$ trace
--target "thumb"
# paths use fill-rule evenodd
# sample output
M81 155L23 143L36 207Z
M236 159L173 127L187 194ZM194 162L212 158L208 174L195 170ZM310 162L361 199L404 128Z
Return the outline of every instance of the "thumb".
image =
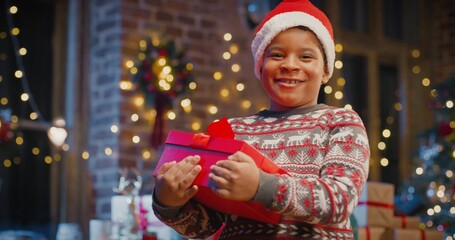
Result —
M229 158L226 159L238 162L245 162L254 163L254 160L248 155L241 151L238 151L233 154L227 157Z

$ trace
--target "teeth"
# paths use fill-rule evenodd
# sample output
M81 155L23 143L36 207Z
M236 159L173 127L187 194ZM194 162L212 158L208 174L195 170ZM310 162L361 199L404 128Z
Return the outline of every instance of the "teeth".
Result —
M295 80L291 81L279 80L281 82L289 84L296 84L300 82Z

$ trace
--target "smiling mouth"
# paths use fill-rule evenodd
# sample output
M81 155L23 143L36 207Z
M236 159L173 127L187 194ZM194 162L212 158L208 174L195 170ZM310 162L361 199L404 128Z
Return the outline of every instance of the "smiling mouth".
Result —
M285 79L276 79L278 80L274 80L279 83L290 84L298 84L304 82L299 80Z

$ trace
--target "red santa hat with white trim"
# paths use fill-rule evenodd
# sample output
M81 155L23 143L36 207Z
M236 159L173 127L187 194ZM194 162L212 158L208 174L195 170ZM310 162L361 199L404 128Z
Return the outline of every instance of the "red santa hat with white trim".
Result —
M335 50L332 26L328 17L308 0L282 0L273 10L269 12L256 29L256 33L252 42L251 48L255 64L255 68L254 72L257 78L260 79L262 63L265 49L273 39L276 36L281 32L287 29L298 26L304 26L313 31L321 43L326 56L329 74L329 78L332 76L335 58Z

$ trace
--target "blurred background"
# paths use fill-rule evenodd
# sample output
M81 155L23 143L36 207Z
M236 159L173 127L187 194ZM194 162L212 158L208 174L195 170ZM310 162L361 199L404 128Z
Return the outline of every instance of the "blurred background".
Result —
M256 26L280 0L93 0L37 0L33 1L3 0L0 9L0 231L29 231L45 239L53 239L60 223L77 223L84 236L88 236L90 219L110 220L112 216L111 202L124 170L129 169L142 180L137 188L139 195L150 195L155 184L152 175L167 132L171 129L202 133L209 123L220 118L253 114L269 106L259 82L254 76L250 45ZM337 55L334 75L321 91L320 101L330 105L355 109L363 119L369 135L371 154L369 180L393 184L395 188L395 213L421 217L423 227L445 231L445 239L454 239L455 145L455 2L451 0L311 0L331 18L334 29Z

